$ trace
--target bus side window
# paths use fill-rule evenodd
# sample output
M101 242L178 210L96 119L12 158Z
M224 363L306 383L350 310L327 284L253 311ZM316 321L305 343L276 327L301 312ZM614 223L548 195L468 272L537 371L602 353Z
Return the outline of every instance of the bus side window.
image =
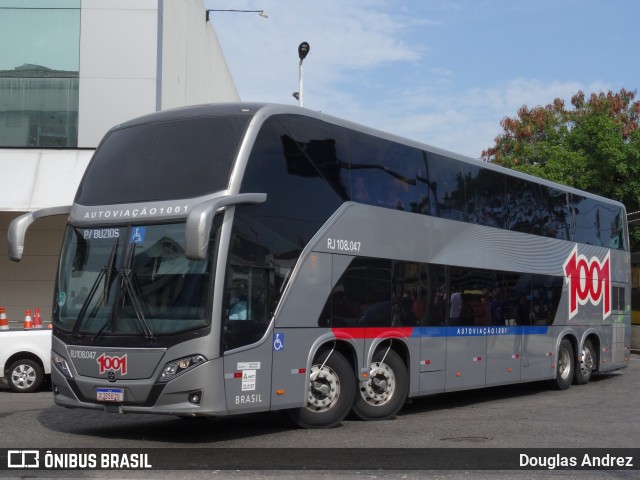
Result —
M265 268L239 267L230 267L225 288L224 341L225 349L228 350L253 343L259 340L265 332L270 314L268 304L268 278L269 270Z

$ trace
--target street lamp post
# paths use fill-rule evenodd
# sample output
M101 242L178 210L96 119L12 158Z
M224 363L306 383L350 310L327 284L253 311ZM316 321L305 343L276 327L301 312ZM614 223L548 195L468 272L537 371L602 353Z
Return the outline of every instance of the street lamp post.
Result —
M296 96L294 92L294 97L298 99L299 105L301 108L303 105L303 86L302 67L303 61L309 53L310 47L307 42L303 42L298 46L299 62L299 89Z

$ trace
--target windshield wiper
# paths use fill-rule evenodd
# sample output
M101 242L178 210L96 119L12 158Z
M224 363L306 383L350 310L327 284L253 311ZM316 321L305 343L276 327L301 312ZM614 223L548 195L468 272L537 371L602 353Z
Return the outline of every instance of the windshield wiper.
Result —
M104 306L106 306L108 301L110 290L111 278L111 274L114 269L116 255L117 249L119 242L119 238L112 249L108 265L109 267L107 271L105 272L106 274L104 290Z
M78 337L80 328L84 320L87 311L98 289L102 278L105 278L105 285L103 294L104 304L105 306L107 301L110 281L118 245L118 241L117 240L112 249L108 263L101 269L93 283L89 292L81 307L79 314L72 331L72 335ZM102 327L101 331L102 331L109 322L108 322Z
M82 305L73 329L72 332L72 336L79 336L79 331L82 324L89 306L98 288L100 281L104 277L106 272L106 268L100 269L100 271L93 284L87 296Z
M112 319L113 313L109 318L104 324L98 331L94 337L93 336L92 342L95 343L96 339L100 336L107 326L111 325L112 323Z
M146 340L155 340L155 337L148 324L145 318L142 306L138 295L131 279L133 271L133 261L135 257L136 244L134 240L129 252L129 257L127 261L127 269L120 272L122 277L122 283L130 298L132 306L139 324L143 331Z
M131 280L131 268L129 270L121 274L125 288L130 298L137 319L144 333L145 339L154 341L155 337L148 324L144 316L138 295Z
M131 267L133 260L136 247L135 242L131 247L126 264L128 268L124 269L114 269L121 280L120 288L116 295L115 304L120 304L120 291L123 287L129 296L138 322L144 334L145 339L152 341L156 338L150 328L144 316L142 308L137 294L131 280L132 269ZM94 343L99 338L106 327L112 324L115 315L118 308L114 308L108 320L99 330L93 338Z

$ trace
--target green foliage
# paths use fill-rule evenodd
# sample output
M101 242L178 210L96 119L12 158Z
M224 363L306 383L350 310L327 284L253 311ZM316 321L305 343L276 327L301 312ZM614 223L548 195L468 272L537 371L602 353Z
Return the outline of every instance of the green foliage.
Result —
M561 98L544 107L529 108L525 106L520 108L515 118L504 118L501 123L503 131L495 140L495 145L482 152L483 160L567 185L620 201L626 206L627 212L640 211L640 130L638 126L640 115L640 101L633 101L637 93L622 89L618 92L591 94L587 99L581 90L571 98L572 109L567 109ZM632 251L640 250L640 228L635 227L630 230Z

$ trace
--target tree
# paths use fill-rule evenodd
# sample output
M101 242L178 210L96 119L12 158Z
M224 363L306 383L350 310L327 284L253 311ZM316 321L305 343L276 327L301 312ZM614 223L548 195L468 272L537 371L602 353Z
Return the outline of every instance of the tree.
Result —
M501 123L503 131L495 140L495 145L482 152L483 160L567 185L620 201L626 206L627 212L640 211L640 101L634 101L637 92L622 89L618 92L594 93L587 98L581 90L571 98L572 109L566 109L563 100L559 99L544 107L520 107L516 118L504 118ZM632 251L640 250L640 227L630 229Z

